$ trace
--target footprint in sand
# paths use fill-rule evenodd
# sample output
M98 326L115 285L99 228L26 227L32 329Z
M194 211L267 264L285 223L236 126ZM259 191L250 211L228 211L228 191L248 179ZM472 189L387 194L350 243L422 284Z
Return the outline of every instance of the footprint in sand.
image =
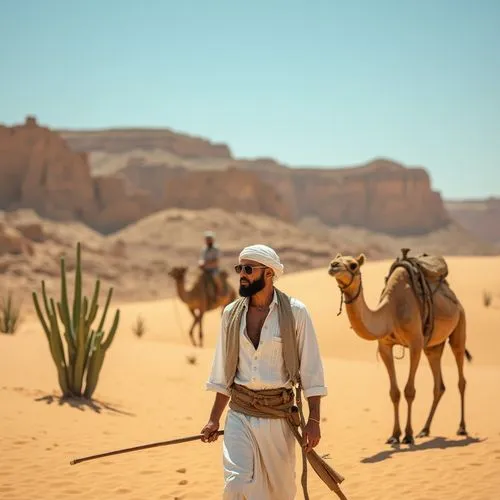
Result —
M180 473L184 473L182 474L186 473L186 468L180 468L176 470L176 472Z
M126 494L131 492L131 490L126 488L119 488L115 490L115 493L120 494Z
M139 472L141 473L139 474L144 475L148 475L157 473L161 472L158 470L144 470Z
M182 480L177 483L180 485L187 485L188 483L188 481L186 480Z

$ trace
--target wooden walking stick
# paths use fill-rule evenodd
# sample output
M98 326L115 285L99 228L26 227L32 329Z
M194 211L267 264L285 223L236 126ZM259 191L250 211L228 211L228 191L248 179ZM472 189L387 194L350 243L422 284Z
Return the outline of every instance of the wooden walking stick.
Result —
M200 440L202 435L200 434L181 438L174 439L172 440L164 441L141 445L137 446L103 453L80 458L75 459L70 461L70 465L74 465L82 462L100 458L108 456L146 449L163 446L182 443L191 441ZM225 431L220 430L215 433L217 435L223 435Z

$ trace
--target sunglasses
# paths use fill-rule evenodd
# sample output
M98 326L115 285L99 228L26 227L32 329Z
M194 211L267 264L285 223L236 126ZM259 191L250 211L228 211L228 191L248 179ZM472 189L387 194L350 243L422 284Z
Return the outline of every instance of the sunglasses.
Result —
M251 275L254 269L264 269L267 267L265 266L257 266L245 265L241 265L239 264L234 267L236 273L240 274L242 270L243 270L245 274L250 275Z

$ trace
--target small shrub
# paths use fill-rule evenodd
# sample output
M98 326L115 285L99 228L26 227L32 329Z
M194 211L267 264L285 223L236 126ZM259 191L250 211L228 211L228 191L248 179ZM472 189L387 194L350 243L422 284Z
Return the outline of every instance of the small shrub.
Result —
M197 357L194 355L190 355L186 357L188 364L195 365L197 364Z
M483 303L485 307L489 307L491 304L492 300L492 296L491 292L487 291L484 291L483 294Z
M14 334L19 326L21 316L20 311L20 306L16 305L12 292L9 291L6 297L2 297L0 304L0 332L8 334Z
M133 333L139 338L143 336L146 330L144 320L141 316L138 316L135 324L133 327Z

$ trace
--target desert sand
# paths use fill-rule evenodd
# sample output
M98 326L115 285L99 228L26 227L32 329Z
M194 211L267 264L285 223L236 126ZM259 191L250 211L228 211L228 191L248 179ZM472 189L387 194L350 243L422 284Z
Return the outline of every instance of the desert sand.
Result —
M205 349L191 347L187 334L190 313L177 298L145 302L112 303L123 311L119 330L106 358L92 405L61 403L55 370L43 332L33 316L27 316L16 335L0 335L0 416L1 422L0 497L11 500L108 499L138 500L169 499L220 499L222 487L221 439L212 444L194 442L120 455L70 466L72 458L199 433L208 416L214 395L203 389L208 375L220 319L219 311L208 312L205 322ZM322 403L322 439L317 449L321 455L329 454L331 465L346 478L341 487L349 500L447 500L494 500L500 489L500 286L500 257L449 257L450 283L465 307L468 325L468 348L474 360L466 365L466 422L470 437L458 437L459 407L456 366L448 346L443 357L444 378L447 390L438 408L429 438L418 439L416 445L393 448L384 443L392 430L392 410L387 373L376 355L376 344L359 339L350 328L345 312L337 317L340 297L335 281L326 273L328 262L314 270L285 275L276 285L301 299L310 309L322 352L329 393ZM432 376L423 356L416 380L417 395L414 405L414 426L417 434L425 420L432 400ZM391 261L367 262L363 268L363 281L368 305L374 307ZM309 488L311 499L336 498L309 468ZM396 360L399 385L403 390L408 368L407 350L403 359ZM139 314L145 319L146 333L138 339L131 328ZM492 306L484 307L482 297L484 289L493 293ZM406 405L402 398L401 416L404 423ZM297 481L301 499L299 467ZM397 357L404 351L396 348Z

